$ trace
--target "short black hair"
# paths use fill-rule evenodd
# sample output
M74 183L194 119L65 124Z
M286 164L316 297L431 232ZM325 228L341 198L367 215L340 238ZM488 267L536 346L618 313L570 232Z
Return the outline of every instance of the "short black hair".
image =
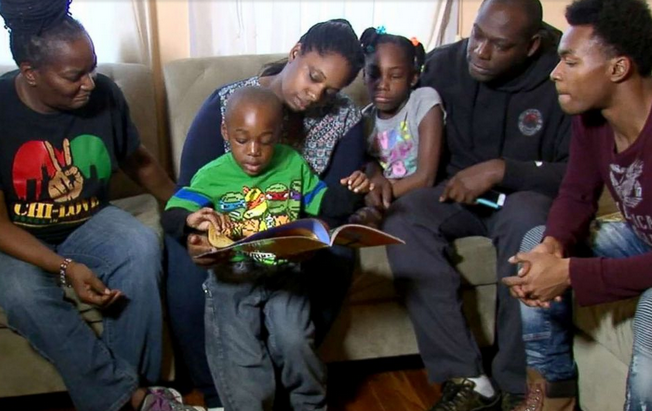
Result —
M257 86L246 86L235 90L229 97L226 104L225 116L224 117L226 122L233 114L234 110L238 109L243 104L248 104L267 105L272 110L277 111L279 124L282 122L283 118L282 112L283 106L279 98L268 88Z
M381 30L371 27L363 32L360 38L360 43L365 57L369 57L375 53L378 45L389 43L397 45L403 51L407 64L414 68L417 73L420 73L425 61L425 50L423 46L420 42L408 40L407 38L399 35L388 34Z
M648 4L642 0L577 0L567 7L565 15L568 22L571 26L589 25L593 27L594 35L603 43L606 52L615 55L623 55L629 57L635 64L640 76L648 77L652 75L652 17Z
M66 42L73 41L88 35L84 27L76 20L70 16L69 11L70 0L0 0L0 14L4 18L5 26L10 31L10 47L13 58L17 65L28 62L37 67L47 64L56 53L55 43L62 41Z
M511 7L517 7L522 10L527 19L527 26L524 28L528 37L534 36L536 34L543 28L543 9L540 0L483 0L482 7L490 3L496 3L505 4Z
M364 64L364 56L355 32L349 22L344 19L333 19L327 21L321 22L314 25L305 33L300 37L299 42L301 45L301 55L313 51L323 56L330 54L337 54L342 56L348 63L350 67L350 74L345 85L351 84ZM273 63L264 67L260 75L267 76L278 74L283 68L287 62L285 59L279 62Z

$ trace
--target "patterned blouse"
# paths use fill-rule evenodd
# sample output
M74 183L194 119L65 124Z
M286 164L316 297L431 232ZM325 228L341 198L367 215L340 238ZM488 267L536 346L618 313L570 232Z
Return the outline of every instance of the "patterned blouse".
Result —
M307 137L301 142L287 137L286 121L284 121L280 143L289 144L299 151L315 173L320 174L327 168L333 150L338 141L361 120L361 113L350 98L339 92L328 105L309 108L304 114L303 125ZM245 80L240 81L224 86L218 91L222 121L224 121L227 100L234 91L242 87L251 86L260 86L259 77L255 76ZM230 147L228 142L224 141L225 152L230 152ZM284 106L284 120L288 119L288 109Z

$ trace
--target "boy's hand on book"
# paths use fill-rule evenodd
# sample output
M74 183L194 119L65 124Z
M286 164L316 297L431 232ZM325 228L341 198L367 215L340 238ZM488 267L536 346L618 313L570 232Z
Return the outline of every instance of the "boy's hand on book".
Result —
M354 171L351 175L340 180L341 184L347 186L349 190L355 193L364 194L368 193L373 190L374 186L370 181L366 175L361 171Z
M231 252L224 252L202 257L196 257L209 252L215 251L215 248L210 244L206 235L190 234L187 239L187 250L194 263L206 269L230 260L233 256Z
M211 208L205 207L187 216L186 222L187 226L198 231L207 232L211 224L215 227L218 232L229 232L233 227L233 221L226 215L220 214Z

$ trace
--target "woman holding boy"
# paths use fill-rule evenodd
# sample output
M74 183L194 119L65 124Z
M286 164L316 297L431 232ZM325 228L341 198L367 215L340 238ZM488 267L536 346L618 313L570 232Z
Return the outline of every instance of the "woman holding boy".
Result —
M351 100L338 92L352 82L365 61L357 37L346 20L333 20L317 24L307 31L290 51L287 60L265 67L260 75L219 88L205 102L189 131L182 156L179 186L188 186L193 175L204 165L230 150L229 144L222 139L220 125L223 121L227 101L234 91L245 86L258 86L271 89L283 104L283 123L280 141L297 149L313 171L329 186L339 185L341 179L350 175L363 166L365 149L360 113ZM198 255L210 248L205 235L189 234L180 231L176 233L177 241L167 238L168 254L168 298L172 329L195 384L204 392L208 407L219 407L206 361L203 330L204 294L201 287L206 278L206 271L203 267L210 267L217 262L211 259L189 257ZM321 290L322 299L311 298L318 342L335 315L348 286L353 268L353 254L348 250L335 248L321 253L302 265L302 271L310 272L312 290ZM339 223L331 219L330 224Z

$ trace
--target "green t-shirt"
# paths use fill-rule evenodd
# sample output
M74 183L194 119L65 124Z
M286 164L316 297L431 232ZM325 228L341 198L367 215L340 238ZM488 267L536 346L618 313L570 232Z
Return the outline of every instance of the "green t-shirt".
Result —
M185 187L176 192L166 205L166 210L172 208L183 208L193 212L203 207L212 207L219 212L229 216L236 224L232 238L237 239L296 220L303 213L316 216L319 212L322 199L328 187L311 170L308 164L299 153L287 146L276 144L274 155L266 171L256 176L247 175L235 161L230 152L207 164L198 171L191 181L190 187Z

